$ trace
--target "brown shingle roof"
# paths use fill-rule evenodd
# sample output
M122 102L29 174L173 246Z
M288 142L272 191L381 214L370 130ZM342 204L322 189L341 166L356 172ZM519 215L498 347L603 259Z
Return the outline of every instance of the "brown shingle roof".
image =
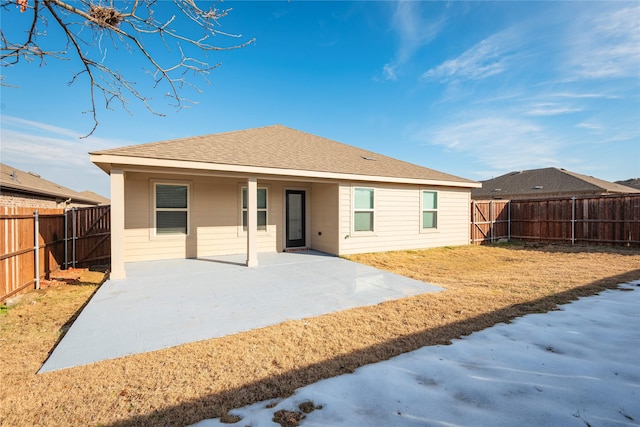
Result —
M83 191L79 193L79 194L88 199L94 200L95 201L101 205L109 205L110 203L110 199L103 196L92 191L86 190Z
M95 152L91 155L111 155L232 165L361 175L385 177L448 181L475 184L469 180L399 160L359 148L279 125L259 128L137 145Z
M561 169L551 167L539 169L511 172L490 180L482 181L482 188L472 190L472 198L478 199L485 198L518 198L563 195L574 195L624 193L639 193L640 191L629 187L592 177Z
M26 172L5 164L0 164L0 188L28 194L33 194L53 198L70 199L74 202L97 205L100 202L93 198L79 193L75 191L42 178L38 175L32 172Z

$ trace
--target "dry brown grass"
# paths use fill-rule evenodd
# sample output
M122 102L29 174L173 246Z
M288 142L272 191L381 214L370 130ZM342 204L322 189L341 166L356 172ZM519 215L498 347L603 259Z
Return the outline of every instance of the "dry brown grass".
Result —
M61 329L93 292L95 286L60 286L41 291L32 303L23 304L0 316L0 425L185 425L206 418L225 416L229 409L272 398L287 396L299 387L428 345L446 343L452 339L531 312L543 312L581 296L590 295L623 282L640 278L640 250L551 247L538 248L469 246L463 247L352 256L354 260L444 286L444 291L277 325L231 336L40 375L35 374L60 335Z

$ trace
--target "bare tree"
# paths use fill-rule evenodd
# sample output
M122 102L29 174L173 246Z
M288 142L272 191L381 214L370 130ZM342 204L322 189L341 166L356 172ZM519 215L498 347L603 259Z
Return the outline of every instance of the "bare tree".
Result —
M6 21L8 12L25 14L14 18L22 18L23 28L16 30L20 25L13 25L13 32L0 28L0 65L10 67L22 62L38 61L42 65L50 58L79 61L78 71L73 74L68 84L83 80L90 86L90 112L94 124L87 136L91 135L99 124L96 106L97 98L103 97L107 109L116 101L127 111L127 96L141 101L153 114L162 115L151 106L150 97L143 95L135 81L118 70L116 59L123 51L143 58L154 90L165 90L171 106L178 108L191 101L180 95L186 86L199 90L192 78L197 76L204 77L221 63L210 63L207 54L213 51L235 49L249 45L255 40L240 41L241 35L221 31L220 22L232 9L216 9L217 2L192 0L168 0L0 0L0 8ZM228 46L213 45L213 38L221 36L233 40ZM56 30L64 37L51 37ZM159 52L158 48L165 48L170 53ZM52 44L52 40L62 41L60 45ZM215 7L202 8L201 4ZM4 79L2 85L10 85Z

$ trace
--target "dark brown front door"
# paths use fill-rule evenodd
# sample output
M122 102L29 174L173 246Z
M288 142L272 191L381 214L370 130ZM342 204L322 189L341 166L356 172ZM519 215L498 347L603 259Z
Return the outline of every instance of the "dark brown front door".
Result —
M286 190L286 248L302 247L306 246L305 237L305 191L299 190Z

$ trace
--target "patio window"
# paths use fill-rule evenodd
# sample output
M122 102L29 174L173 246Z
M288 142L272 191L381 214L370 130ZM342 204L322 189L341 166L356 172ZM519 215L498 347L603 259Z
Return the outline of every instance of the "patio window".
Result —
M421 219L422 229L437 229L438 203L438 193L434 191L422 191L422 198L421 203L422 217Z
M155 229L157 235L184 235L188 234L188 185L178 184L163 184L155 183Z
M361 232L374 231L374 189L368 188L354 188L354 199L353 224L354 232Z
M267 231L267 224L268 202L267 204L268 197L267 188L257 188L257 231ZM242 227L243 231L247 231L247 187L242 187Z

